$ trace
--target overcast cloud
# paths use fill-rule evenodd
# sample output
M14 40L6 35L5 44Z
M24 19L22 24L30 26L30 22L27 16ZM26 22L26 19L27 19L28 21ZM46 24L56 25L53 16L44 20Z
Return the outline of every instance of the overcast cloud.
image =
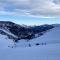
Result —
M20 16L23 15L27 16L40 17L44 17L42 18L47 17L51 17L60 18L60 0L0 0L0 15L11 15L15 16L13 15L18 16L16 15Z

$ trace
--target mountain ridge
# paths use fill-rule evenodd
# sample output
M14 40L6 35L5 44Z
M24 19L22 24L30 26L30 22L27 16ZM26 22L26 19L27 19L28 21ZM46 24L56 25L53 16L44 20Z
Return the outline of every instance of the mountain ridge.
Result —
M8 21L0 21L0 32L2 28L3 30L8 32L18 37L11 36L11 38L12 38L16 41L22 39L28 39L29 40L35 38L36 34L40 36L43 35L44 31L45 33L46 31L51 29L55 27L52 25L48 25L48 24L37 26L33 26L21 25ZM3 32L2 31L2 33L3 33ZM5 33L6 33L6 32L5 31ZM7 35L8 37L8 34ZM10 34L9 33L9 35L10 35Z

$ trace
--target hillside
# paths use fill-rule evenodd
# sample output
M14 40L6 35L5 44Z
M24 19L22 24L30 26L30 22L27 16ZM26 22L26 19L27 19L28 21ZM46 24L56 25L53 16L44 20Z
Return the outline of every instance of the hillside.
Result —
M29 39L21 39L17 42L12 41L15 39L9 39L8 34L10 37L10 35L14 37L16 37L16 35L15 35L9 31L5 29L0 29L0 60L60 60L60 36L59 38L60 34L60 25L56 26L55 24L55 27L46 31L43 35L40 36L33 39L27 40Z
M3 35L0 34L0 49L8 48L8 46L13 46L13 40L8 38L7 36Z
M60 43L60 24L59 26L55 25L56 27L52 29L49 30L41 36L30 40L28 41L29 40L25 41L25 39L21 39L16 45L21 47L25 47L29 46L29 47L33 46L42 45L55 44Z
M18 25L18 24L9 21L0 21L0 34L7 35L10 39L14 39L16 41L21 39L27 39L29 40L34 38L43 35L46 31L49 30L55 27L52 25L45 24L45 25L40 25L40 26L26 26L26 25ZM38 35L38 36L35 35ZM8 31L6 32L6 31ZM9 32L7 33L7 32Z
M48 31L43 35L40 37L33 39L32 38L31 44L32 42L42 44L40 43L52 44L56 43L60 43L60 25Z

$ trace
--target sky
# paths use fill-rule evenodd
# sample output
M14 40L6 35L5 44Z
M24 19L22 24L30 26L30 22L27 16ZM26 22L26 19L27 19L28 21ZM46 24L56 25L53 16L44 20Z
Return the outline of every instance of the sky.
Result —
M23 24L30 25L34 25L47 24L51 24L60 23L60 0L0 0L0 21L12 21L18 24Z

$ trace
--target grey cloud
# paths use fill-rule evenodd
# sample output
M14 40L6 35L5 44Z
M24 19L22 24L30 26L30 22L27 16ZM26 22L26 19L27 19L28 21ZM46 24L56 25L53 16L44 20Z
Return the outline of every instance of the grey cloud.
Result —
M60 4L60 0L54 0L52 1L56 4Z
M13 14L20 15L24 15L33 16L37 16L50 17L60 17L60 3L59 5L60 1L60 0L0 0L0 4L1 8L0 6L0 12L2 11L6 12L3 14L7 14L7 13L11 15L15 15ZM3 13L1 13L1 14L2 14Z

